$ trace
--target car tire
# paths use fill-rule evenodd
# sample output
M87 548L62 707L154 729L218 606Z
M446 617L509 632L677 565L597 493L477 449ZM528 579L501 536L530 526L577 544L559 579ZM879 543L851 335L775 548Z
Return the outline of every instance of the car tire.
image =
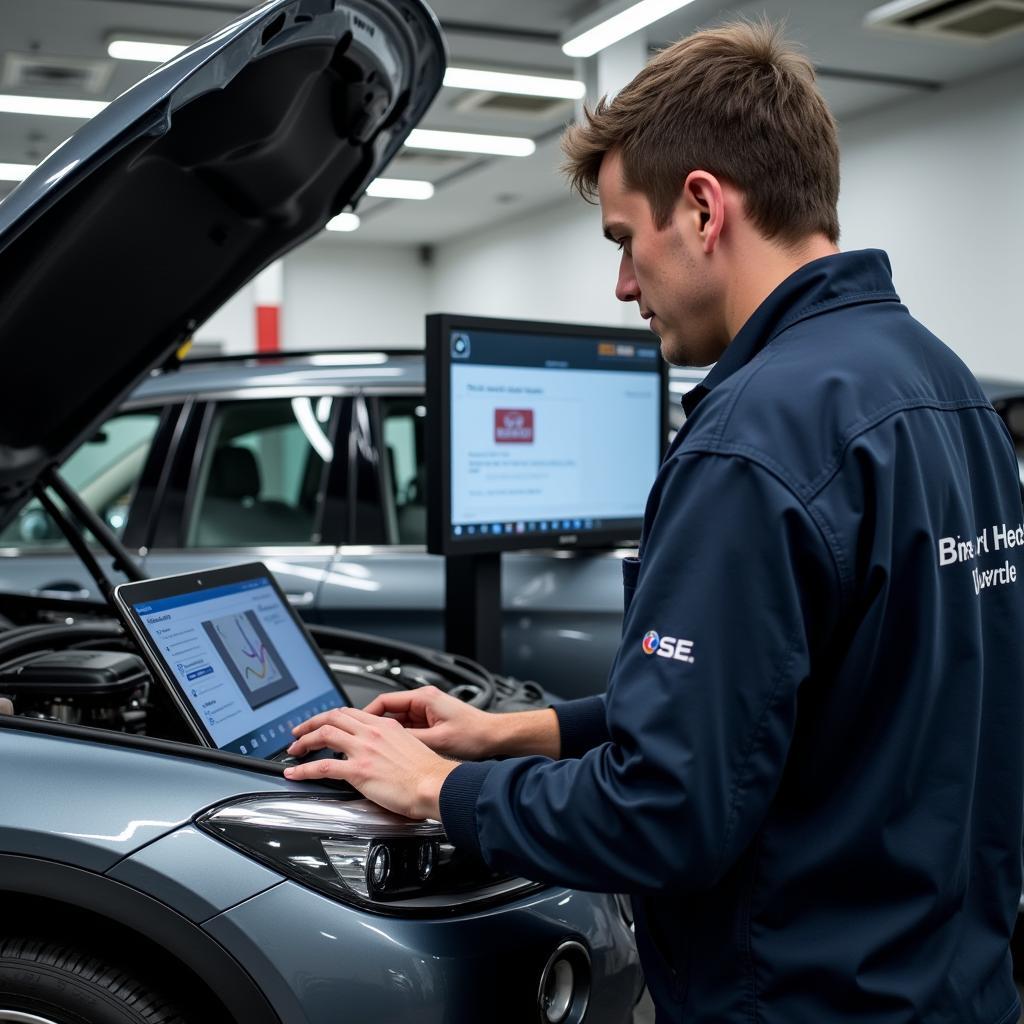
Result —
M39 1024L193 1024L174 1004L129 970L119 966L110 959L57 943L25 937L0 938L0 1023Z

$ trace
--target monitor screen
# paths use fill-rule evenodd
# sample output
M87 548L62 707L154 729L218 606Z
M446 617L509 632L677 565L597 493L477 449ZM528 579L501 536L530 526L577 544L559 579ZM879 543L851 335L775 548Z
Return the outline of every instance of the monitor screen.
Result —
M430 551L448 554L518 548L622 543L639 536L646 499L658 469L666 436L666 372L657 338L648 331L504 321L443 315L428 318L427 366L428 410L428 534Z
M133 604L129 606L148 635L165 668L195 712L197 718L216 748L255 757L268 757L292 743L290 729L318 712L346 705L336 685L267 577L260 577Z

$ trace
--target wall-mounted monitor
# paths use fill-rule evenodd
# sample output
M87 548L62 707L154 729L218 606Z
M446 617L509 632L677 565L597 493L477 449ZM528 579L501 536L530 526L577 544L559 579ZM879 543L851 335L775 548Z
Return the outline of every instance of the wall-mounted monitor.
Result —
M549 547L612 546L638 539L648 492L655 478L667 439L667 372L657 337L647 330L518 321L440 314L426 318L428 550L447 555Z

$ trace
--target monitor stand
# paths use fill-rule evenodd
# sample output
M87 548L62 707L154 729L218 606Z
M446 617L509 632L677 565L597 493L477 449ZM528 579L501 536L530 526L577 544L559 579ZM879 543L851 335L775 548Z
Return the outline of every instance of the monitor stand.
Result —
M491 553L445 556L445 651L469 657L493 672L503 672L501 576L501 553Z

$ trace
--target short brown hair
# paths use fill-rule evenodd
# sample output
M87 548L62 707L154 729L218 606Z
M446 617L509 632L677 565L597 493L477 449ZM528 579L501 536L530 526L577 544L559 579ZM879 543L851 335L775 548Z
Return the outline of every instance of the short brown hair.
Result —
M584 121L568 129L562 143L567 160L564 168L573 188L591 203L596 199L598 176L604 156L613 149L621 152L626 186L646 195L659 228L667 225L686 176L699 168L726 180L743 193L748 215L764 236L792 243L821 231L834 243L838 240L839 154L835 121L815 84L814 68L808 59L783 41L780 29L767 22L737 22L691 35L660 51L612 101L602 98L593 110L586 109Z

